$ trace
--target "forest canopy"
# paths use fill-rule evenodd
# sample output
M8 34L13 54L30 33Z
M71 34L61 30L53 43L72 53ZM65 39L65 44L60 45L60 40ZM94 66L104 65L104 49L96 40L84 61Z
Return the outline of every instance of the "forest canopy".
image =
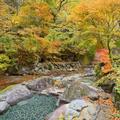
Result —
M91 63L95 56L96 50L105 48L109 51L109 55L112 61L117 57L112 55L112 49L120 47L120 15L120 1L118 0L58 0L0 0L0 71L4 72L11 67L32 66L37 62L56 61L79 61L83 63Z

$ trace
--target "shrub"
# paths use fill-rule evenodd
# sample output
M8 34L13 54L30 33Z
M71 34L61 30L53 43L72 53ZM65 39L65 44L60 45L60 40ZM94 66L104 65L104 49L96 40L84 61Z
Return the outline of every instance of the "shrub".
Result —
M0 36L0 44L2 51L6 51L12 48L13 50L14 46L14 36L10 35L2 35L4 36Z
M4 73L10 66L11 61L8 56L4 54L0 54L0 73Z
M61 47L61 52L64 59L65 56L65 60L67 58L69 58L74 61L74 60L77 61L83 58L85 57L83 56L88 56L88 57L90 61L91 57L92 59L95 53L95 50L96 46L95 48L96 43L94 43L94 40L83 40L85 39L81 40L77 40L71 39L72 40L68 40L63 43Z
M11 55L13 59L14 57L13 62L16 64L15 67L16 65L19 70L19 67L27 66L28 67L32 67L36 61L37 61L39 57L38 54L37 54L40 48L40 45L39 44L34 37L28 36L24 37L20 37L22 38L18 41L17 46L15 51L11 51L7 52L11 58Z
M32 51L29 51L25 48L19 48L17 51L17 63L19 67L26 66L32 67L37 60L37 57L39 56L35 55L37 54Z

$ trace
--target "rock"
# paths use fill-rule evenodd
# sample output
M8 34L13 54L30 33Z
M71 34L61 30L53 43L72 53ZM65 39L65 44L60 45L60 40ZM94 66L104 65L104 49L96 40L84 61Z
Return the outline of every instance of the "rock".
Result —
M88 97L92 100L94 101L99 99L99 94L95 92L89 92L89 93Z
M49 120L53 114L54 112L50 113L45 117L45 120ZM57 119L59 118L56 118L53 120ZM55 114L54 118L56 116Z
M90 113L89 115L86 107L82 112L81 110L80 117L79 115L78 120L94 120L92 119L91 118Z
M93 117L97 114L96 113L97 106L89 102L88 101L87 106L88 104L87 111L89 114L90 115Z
M64 75L60 75L62 76L53 77L52 80L62 80L64 77Z
M24 75L33 73L31 72L32 70L32 68L28 67L22 67L18 72L19 75Z
M75 110L76 111L80 111L84 108L88 106L87 105L85 101L83 100L77 100L79 99L71 101L70 105L69 103L69 108Z
M67 87L64 93L63 97L68 101L74 100L75 99L79 99L84 96L88 96L93 100L95 100L99 98L99 94L97 94L101 91L100 90L94 87L93 87L90 85L86 83L80 82L79 80L77 81L70 82L72 83L68 86Z
M0 102L3 101L7 100L6 99L6 95L5 94L1 94L0 97Z
M80 113L80 115L78 119L81 120L95 120L96 112L96 105L93 104L88 102L87 105L87 107L83 109Z
M68 81L81 80L82 80L82 78L80 74L73 74L75 75L68 76L63 78L62 81L65 81L63 82Z
M71 82L78 81L82 81L82 79L81 74L72 74L74 75L64 76L61 80L64 86L66 86L70 84Z
M40 71L39 70L39 67L35 67L34 70L36 72Z
M64 88L65 87L62 81L60 80L52 80L51 82L52 86L60 88Z
M47 77L49 76L45 77L41 77L31 81L23 83L25 85L26 85L27 88L34 91L41 91L45 89L50 85L51 77Z
M17 85L14 87L9 91L5 93L6 97L6 99L7 103L11 105L15 105L16 104L22 100L24 100L31 97L32 95L32 94L26 87L26 86L21 85Z
M85 76L94 76L95 74L95 72L93 68L88 68L90 67L84 69L85 71Z
M101 105L99 106L100 110L97 110L100 112L97 113L96 120L111 120L112 119L111 116L111 110L109 106L105 105Z
M110 110L109 106L102 105L98 105L84 100L82 99L76 99L78 100L74 100L69 103L70 104L63 105L57 109L51 114L53 115L50 115L49 119L45 119L48 120L58 120L61 115L63 115L63 118L66 120L73 120L73 118L79 120L110 120L111 118Z
M65 112L65 120L71 120L75 117L79 117L80 113L80 110L84 108L85 106L86 108L85 102L82 100L75 100L71 102L68 106L67 110Z
M120 100L119 100L115 102L116 107L120 110Z
M63 114L63 116L68 107L68 104L64 104L66 105L63 105L57 109L51 114L53 115L49 115L51 116L45 120L57 120L60 116L61 115Z
M113 93L113 101L116 107L120 110L120 94L119 89L114 88L112 95Z
M10 105L5 101L1 101L3 102L0 102L0 114L4 112L8 109Z
M79 120L94 120L94 119L96 115L96 105L92 103L82 100L74 100L70 103L69 104L67 110L65 112L65 120L73 120L73 118L77 118Z
M101 85L101 87L104 91L108 93L112 93L113 89L115 85L115 82L112 80L107 80L109 81L105 80L107 81L105 84Z
M54 88L49 88L48 91L48 93L54 95L58 96L62 94L63 92L64 94L64 88L62 89L55 88L53 87Z
M65 113L65 120L73 120L73 118L79 117L80 113L75 110L68 108Z
M111 97L110 94L103 92L102 92L99 94L102 99L105 100L109 99Z

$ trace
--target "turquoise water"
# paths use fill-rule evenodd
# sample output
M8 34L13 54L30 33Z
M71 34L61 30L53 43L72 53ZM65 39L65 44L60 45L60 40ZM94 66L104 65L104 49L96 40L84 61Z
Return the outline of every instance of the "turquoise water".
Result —
M44 120L45 116L50 113L54 111L56 107L56 101L57 101L54 97L50 96L46 96L42 95L43 96L36 95L34 96L30 99L19 103L19 104L12 107L3 115L0 115L0 120Z

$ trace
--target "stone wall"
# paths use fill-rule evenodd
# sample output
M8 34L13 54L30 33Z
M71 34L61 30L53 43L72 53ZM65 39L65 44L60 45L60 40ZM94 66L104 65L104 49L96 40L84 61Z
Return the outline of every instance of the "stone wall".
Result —
M61 63L61 62L52 63L48 62L50 63L40 63L35 66L35 70L36 72L39 71L41 72L47 70L72 70L70 71L75 70L76 70L80 68L81 66L82 65L78 62L67 62L63 63L65 62Z
M36 74L45 73L53 71L62 71L64 72L69 71L73 72L71 71L81 71L86 73L90 73L91 75L91 71L93 75L93 66L91 65L85 66L84 64L84 66L79 63L81 62L58 62L50 63L52 62L48 62L46 63L39 63L37 64L31 69L27 67L23 67L19 72L19 74Z

